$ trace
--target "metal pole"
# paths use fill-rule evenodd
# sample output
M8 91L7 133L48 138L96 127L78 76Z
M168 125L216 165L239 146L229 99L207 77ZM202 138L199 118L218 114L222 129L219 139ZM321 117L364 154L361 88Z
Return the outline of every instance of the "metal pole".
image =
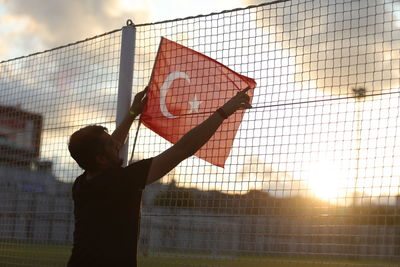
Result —
M120 59L120 69L119 73L118 94L117 111L116 120L116 126L120 125L127 113L131 105L132 87L133 78L134 62L136 29L134 25L131 20L127 20L127 25L122 28L121 48ZM125 143L121 149L120 154L124 161L123 166L126 166L128 158L128 138Z

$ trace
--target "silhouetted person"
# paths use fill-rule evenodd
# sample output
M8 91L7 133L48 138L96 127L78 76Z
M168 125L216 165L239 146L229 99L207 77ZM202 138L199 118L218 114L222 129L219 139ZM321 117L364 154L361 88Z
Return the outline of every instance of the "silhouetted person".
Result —
M121 167L123 162L119 155L119 151L125 141L135 117L141 113L146 102L146 89L136 95L130 109L124 120L110 136L106 128L98 125L87 126L77 131L71 135L68 147L71 155L85 172L74 181L73 191L75 226L72 254L68 263L68 267L98 267L102 266L113 267L130 267L137 266L136 261L139 218L139 213L142 191L147 185L161 178L170 171L182 161L192 155L208 141L225 119L239 109L246 108L251 108L246 88L235 96L203 122L184 135L175 145L153 158L145 159L134 163L126 167Z

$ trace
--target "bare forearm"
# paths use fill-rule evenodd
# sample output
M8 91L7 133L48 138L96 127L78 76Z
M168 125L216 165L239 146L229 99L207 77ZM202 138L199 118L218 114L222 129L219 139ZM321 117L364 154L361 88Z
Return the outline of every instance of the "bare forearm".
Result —
M185 134L176 144L177 148L184 153L184 157L186 158L196 153L196 151L200 149L213 135L222 123L223 119L219 113L215 112L210 117L200 124Z
M120 125L118 125L116 129L112 134L113 139L119 143L121 148L125 142L125 141L127 137L131 126L134 120L138 115L142 113L143 110L147 100L147 95L145 98L146 90L147 92L147 87L142 91L140 92L135 95L134 100L130 108Z
M121 123L115 130L112 134L112 136L116 142L117 141L121 146L124 144L128 134L131 126L136 116L132 115L128 112L127 113L124 119Z

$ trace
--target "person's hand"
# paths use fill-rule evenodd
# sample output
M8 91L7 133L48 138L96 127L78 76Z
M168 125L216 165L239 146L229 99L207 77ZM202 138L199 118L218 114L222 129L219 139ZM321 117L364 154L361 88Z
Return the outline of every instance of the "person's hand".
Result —
M233 113L239 109L247 109L252 108L251 104L250 103L250 97L246 94L250 89L250 87L248 87L239 92L221 107L223 111L228 117L233 114Z
M148 86L146 86L146 88L142 91L136 94L133 101L130 110L131 115L132 113L136 116L142 113L142 112L147 101L147 95L146 95L148 88Z

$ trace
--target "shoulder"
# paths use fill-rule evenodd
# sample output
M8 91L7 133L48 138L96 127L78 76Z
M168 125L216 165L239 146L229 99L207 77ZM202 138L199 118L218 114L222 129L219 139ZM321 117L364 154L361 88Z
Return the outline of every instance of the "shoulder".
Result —
M72 188L73 191L75 191L82 183L85 176L85 173L83 173L77 177L73 183Z
M145 159L134 162L123 168L121 168L128 172L133 171L142 172L147 173L151 165L152 161L153 158L147 158L149 159Z
M147 158L149 159L140 160L118 170L122 173L121 178L126 181L131 185L133 185L137 187L144 188L151 165L152 162L152 158Z
M72 194L74 198L78 192L82 187L83 182L84 184L85 174L84 172L83 174L82 174L76 178L74 182L73 181L72 190Z

